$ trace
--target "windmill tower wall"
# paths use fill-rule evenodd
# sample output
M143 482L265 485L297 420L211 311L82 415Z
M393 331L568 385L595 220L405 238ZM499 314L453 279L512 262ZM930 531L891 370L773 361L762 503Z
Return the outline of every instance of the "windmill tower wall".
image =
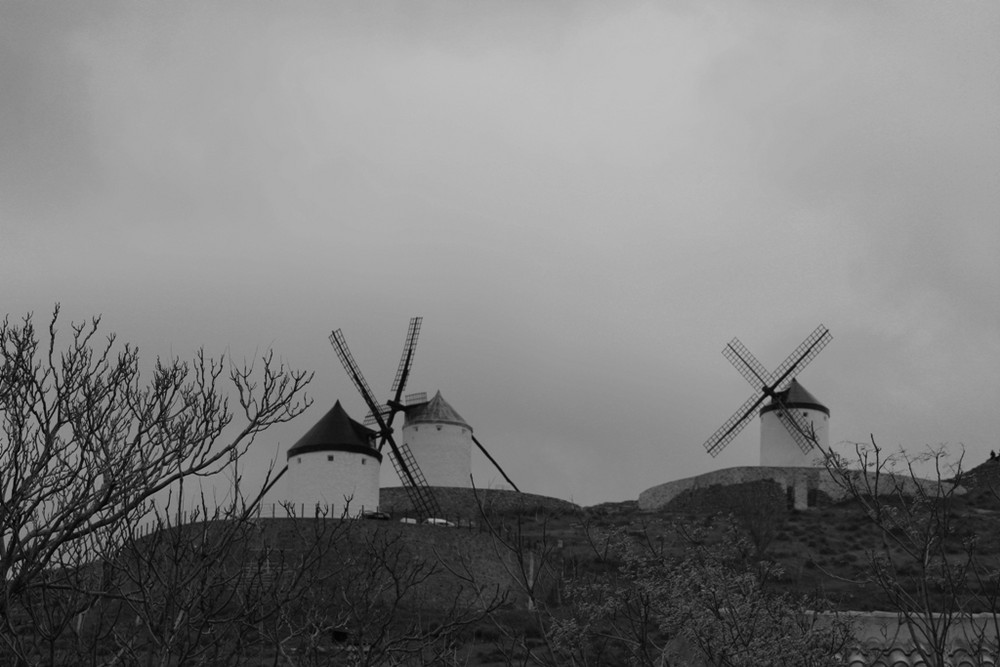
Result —
M761 415L761 436L760 465L776 467L818 467L817 458L822 455L815 448L805 454L790 434L776 410ZM817 441L823 449L827 449L829 444L829 416L821 411L809 408L800 408L789 407L798 412L806 423L811 425L814 430Z
M312 515L317 505L328 511L330 516L339 517L343 515L356 516L365 511L376 511L379 504L379 475L382 455L373 447L375 432L348 417L339 402L289 449L287 454L286 501L294 506L296 512L304 516Z
M405 427L403 431L404 442L408 445L427 481L430 486L471 487L471 429L452 424L437 424L423 423Z
M823 465L817 462L822 455L821 451L814 448L805 453L790 433L791 426L786 425L784 416L773 403L761 409L760 465L771 467L817 467ZM818 445L823 450L829 450L829 410L799 384L794 380L787 392L782 392L782 397L788 410L795 413L812 428Z
M356 516L365 511L376 511L379 504L379 483L380 461L373 453L328 450L297 454L288 460L288 501L294 505L298 514L305 507L306 515L310 516L317 503L322 507L329 507L330 515L337 518L347 512L349 516Z
M458 413L437 393L430 402L407 408L406 421L402 431L404 443L409 447L429 486L456 487L471 488L471 469L472 429Z

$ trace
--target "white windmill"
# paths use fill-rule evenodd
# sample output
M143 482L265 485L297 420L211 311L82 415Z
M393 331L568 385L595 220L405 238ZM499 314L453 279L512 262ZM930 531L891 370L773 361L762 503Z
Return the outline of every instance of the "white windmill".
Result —
M832 334L821 324L793 352L775 371L769 372L736 337L724 348L723 354L755 389L754 393L703 445L713 458L736 437L755 415L760 414L761 420L760 465L765 466L794 467L813 467L817 457L828 451L828 440L830 411L796 381L796 376L832 339Z
M287 451L287 500L300 511L313 512L317 505L329 510L330 516L339 517L346 513L350 516L356 516L364 512L377 510L379 503L379 477L382 455L375 447L376 432L351 419L338 402Z
M341 329L332 332L330 340L346 372L370 410L363 424L375 427L378 452L388 444L391 462L414 508L424 517L440 517L440 507L432 488L436 486L470 486L470 442L477 445L513 487L517 488L472 433L472 429L438 393L432 401L426 401L426 394L407 395L405 405L402 399L412 366L416 345L422 325L422 317L414 317L410 319L401 357L390 390L390 398L383 403L378 402L348 348ZM394 437L393 420L401 411L406 417L403 440L397 443ZM441 435L440 439L427 438L423 435Z

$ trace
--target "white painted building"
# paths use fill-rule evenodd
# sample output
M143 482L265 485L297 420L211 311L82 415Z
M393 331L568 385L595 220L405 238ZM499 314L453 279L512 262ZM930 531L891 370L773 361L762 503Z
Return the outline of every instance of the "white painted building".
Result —
M760 453L760 465L768 467L821 467L822 452L815 447L805 453L792 436L779 407L773 400L760 410L761 428ZM812 428L820 448L829 451L829 410L793 378L787 390L779 393L787 409L793 412Z
M338 400L331 410L289 449L287 455L288 470L286 474L287 501L294 506L296 513L312 516L317 505L328 510L331 516L338 517L342 515L356 516L365 511L376 511L379 503L379 475L382 456L375 447L376 432L349 418Z
M457 487L471 487L471 472L472 428L443 398L439 390L430 401L407 406L402 434L404 443L408 446L429 486Z

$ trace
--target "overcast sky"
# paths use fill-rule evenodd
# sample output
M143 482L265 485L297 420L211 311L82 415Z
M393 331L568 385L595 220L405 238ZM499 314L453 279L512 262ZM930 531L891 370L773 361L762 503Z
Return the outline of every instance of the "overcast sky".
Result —
M376 392L387 393L411 315L425 317L409 391L442 392L523 490L589 503L628 499L661 482L758 460L758 421L713 460L701 445L752 391L719 352L736 335L771 368L822 322L834 339L798 379L831 409L831 441L878 440L888 447L963 446L972 465L1000 444L1000 4L992 3L576 2L0 2L0 299L7 314L47 313L58 300L72 319L103 312L105 325L148 355L192 355L197 346L242 357L272 347L290 364L316 371L312 410L255 450L252 469L285 452L338 398L357 420L366 412L326 339L339 326ZM478 485L497 486L500 478L476 451L474 471ZM399 484L386 464L382 482Z

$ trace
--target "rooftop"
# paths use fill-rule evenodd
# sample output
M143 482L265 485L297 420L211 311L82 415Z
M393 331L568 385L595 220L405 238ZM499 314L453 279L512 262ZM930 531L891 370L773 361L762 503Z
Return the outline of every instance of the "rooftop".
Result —
M442 396L439 390L430 401L406 407L404 426L422 423L449 423L473 429Z
M316 451L354 451L371 450L372 454L381 460L381 456L373 446L373 441L377 433L349 417L338 400L330 410L287 451L288 458L298 454Z
M828 415L830 414L829 409L824 405L820 401L793 378L788 386L785 390L775 393L784 403L786 407L803 408L818 410ZM760 411L760 415L777 409L777 405L772 398Z

